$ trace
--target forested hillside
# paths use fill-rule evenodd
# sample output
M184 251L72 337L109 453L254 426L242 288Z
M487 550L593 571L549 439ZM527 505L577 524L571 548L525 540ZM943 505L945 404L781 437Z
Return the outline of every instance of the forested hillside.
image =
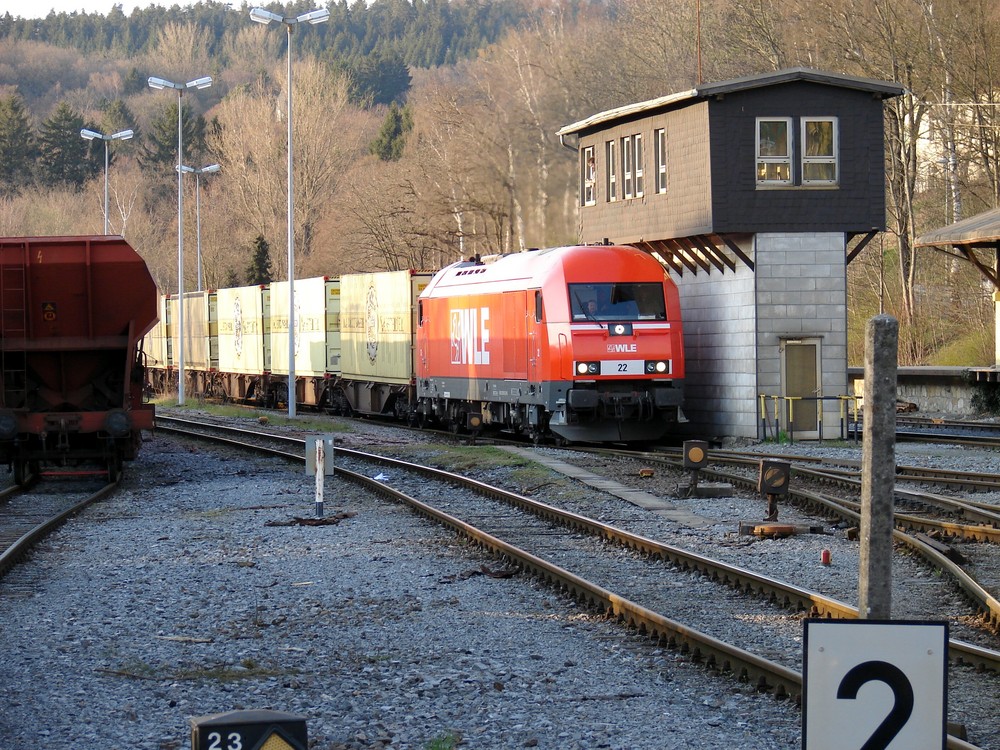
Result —
M297 276L331 274L362 268L436 267L463 256L570 242L577 240L577 156L553 135L561 127L599 111L717 81L799 65L902 83L910 93L886 104L888 231L850 265L852 361L859 361L864 321L882 308L901 320L901 362L991 363L992 297L969 265L911 247L918 234L1000 203L999 16L977 0L609 0L380 0L329 3L327 23L297 26L292 35ZM146 259L163 291L177 287L177 92L150 89L150 75L181 83L211 75L212 87L183 93L183 164L195 169L218 163L221 171L198 178L204 279L212 287L266 277L285 278L287 98L285 29L251 22L248 9L207 0L187 9L150 7L125 14L52 14L38 21L0 15L0 235L102 232L105 142L80 138L81 127L109 135L130 128L136 137L109 144L109 231L124 234ZM185 245L195 248L195 178L185 176ZM288 16L311 11L319 3L264 6ZM193 251L186 254L186 288L198 278Z

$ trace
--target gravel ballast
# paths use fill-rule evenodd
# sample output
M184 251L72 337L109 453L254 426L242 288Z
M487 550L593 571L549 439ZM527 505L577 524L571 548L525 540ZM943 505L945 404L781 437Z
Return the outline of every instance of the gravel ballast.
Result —
M0 585L0 619L5 655L0 671L0 748L60 750L102 748L165 750L190 747L190 717L236 710L265 708L303 715L313 748L785 748L799 746L801 717L795 706L737 685L576 606L530 578L503 576L503 566L429 522L336 478L327 481L326 516L345 514L339 524L314 527L278 524L313 515L314 479L285 461L221 453L158 435L146 444L115 497L92 507L57 531Z

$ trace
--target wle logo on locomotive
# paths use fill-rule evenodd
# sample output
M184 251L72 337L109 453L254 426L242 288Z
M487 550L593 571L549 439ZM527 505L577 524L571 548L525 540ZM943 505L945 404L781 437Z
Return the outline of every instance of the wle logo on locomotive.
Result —
M451 364L465 364L490 365L490 353L488 349L490 338L488 306L478 308L459 308L451 310Z

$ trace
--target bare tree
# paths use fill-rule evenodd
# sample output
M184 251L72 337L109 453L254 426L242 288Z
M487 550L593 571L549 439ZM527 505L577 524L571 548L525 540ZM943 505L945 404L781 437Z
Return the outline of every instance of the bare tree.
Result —
M158 30L154 44L147 58L147 63L156 76L187 81L188 77L209 75L213 68L213 61L210 55L211 46L207 30L198 27L192 23L168 23Z

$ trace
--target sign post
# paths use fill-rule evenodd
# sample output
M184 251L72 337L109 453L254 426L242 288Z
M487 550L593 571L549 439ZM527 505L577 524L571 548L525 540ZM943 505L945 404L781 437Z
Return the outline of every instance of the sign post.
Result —
M324 494L325 476L334 476L334 439L332 435L325 435L321 436L311 436L306 439L306 476L315 475L315 510L317 518L322 518L324 513Z

